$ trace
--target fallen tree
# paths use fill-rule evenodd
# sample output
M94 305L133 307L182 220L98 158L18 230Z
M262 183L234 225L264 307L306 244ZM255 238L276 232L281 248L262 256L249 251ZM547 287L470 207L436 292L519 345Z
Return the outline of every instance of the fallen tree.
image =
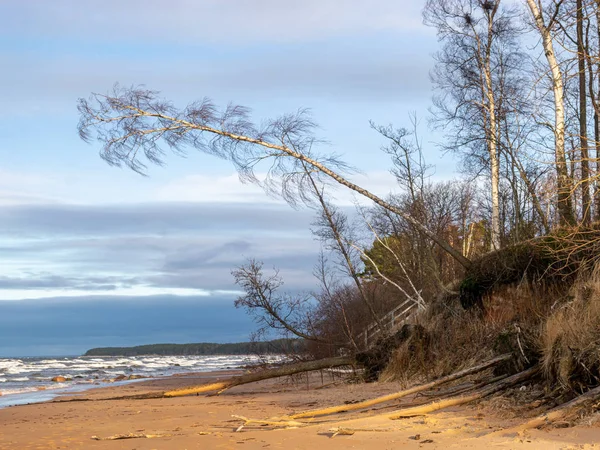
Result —
M590 390L583 394L544 413L522 424L515 427L495 432L490 434L506 434L516 432L520 434L524 431L529 429L536 428L564 419L570 415L575 409L583 407L586 405L600 400L600 386Z
M213 383L191 386L174 390L159 392L151 392L121 396L95 399L79 398L72 398L65 400L55 400L54 402L102 401L117 400L138 400L176 397L203 393L217 391L217 395L230 388L241 385L301 373L343 366L355 366L356 362L351 357L334 357L324 359L301 362L293 364L285 364L278 367L266 369L237 376Z
M461 405L475 401L501 391L530 379L539 372L539 367L536 366L501 380L495 383L490 384L468 395L457 396L433 402L424 405L398 410L386 417L393 420L427 414L433 412L449 407Z
M194 386L168 391L162 394L163 397L176 397L215 391L219 394L224 391L232 387L264 380L306 372L344 366L351 366L355 365L355 361L349 357L336 357L296 363L250 373L234 377L218 382L207 384Z
M349 405L346 404L294 414L288 417L294 419L307 418L357 410L398 399L413 394L419 393L476 373L480 372L512 358L512 354L504 354L479 365L462 370L438 379L434 381L397 392L383 396L360 402Z

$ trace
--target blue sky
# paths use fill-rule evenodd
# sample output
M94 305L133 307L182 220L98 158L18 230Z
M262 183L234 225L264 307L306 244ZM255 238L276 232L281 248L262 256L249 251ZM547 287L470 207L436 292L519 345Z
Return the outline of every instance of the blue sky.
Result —
M91 346L130 345L156 342L232 341L245 340L253 324L231 305L237 293L229 271L250 257L262 259L267 267L279 267L289 289L311 289L311 272L319 246L310 233L311 211L292 209L253 186L240 184L230 164L192 151L185 159L169 155L167 168L151 167L148 178L107 166L98 156L99 145L88 145L78 139L76 100L93 92L107 92L114 83L141 84L161 92L180 106L207 95L220 105L232 101L252 108L257 121L309 106L328 148L343 155L345 160L362 170L352 179L383 196L395 188L384 153L378 151L382 141L369 127L369 119L382 124L409 125L408 113L416 112L422 121L422 134L430 162L438 165L437 176L449 176L454 169L451 159L441 160L425 124L432 91L428 77L437 43L435 32L421 25L421 2L339 0L290 2L267 0L235 0L107 1L99 2L26 0L0 3L0 49L4 63L0 76L0 157L0 317L12 317L11 322L0 323L0 355L78 353ZM350 206L353 197L339 191L338 203ZM121 328L112 325L110 318L119 317ZM173 320L188 315L194 320Z

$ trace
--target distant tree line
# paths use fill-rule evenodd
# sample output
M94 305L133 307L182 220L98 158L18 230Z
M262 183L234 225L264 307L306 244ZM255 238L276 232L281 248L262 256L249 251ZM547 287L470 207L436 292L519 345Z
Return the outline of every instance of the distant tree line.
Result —
M173 356L188 355L245 355L258 354L263 355L267 354L302 353L304 345L300 340L294 339L278 339L264 342L218 343L158 344L143 345L130 347L112 347L94 348L87 351L83 356L129 356L156 355Z

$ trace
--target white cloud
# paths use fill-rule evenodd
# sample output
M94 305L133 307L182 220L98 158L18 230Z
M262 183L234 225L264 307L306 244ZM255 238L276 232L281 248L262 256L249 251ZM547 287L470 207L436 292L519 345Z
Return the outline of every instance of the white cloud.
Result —
M425 30L421 17L422 2L383 0L307 0L297 1L265 0L172 0L168 2L160 0L106 0L100 3L71 0L40 0L24 2L5 2L0 8L0 24L7 33L24 32L30 35L65 36L76 34L82 39L108 41L116 41L125 39L183 43L190 44L212 42L236 42L242 44L264 40L291 41L319 40L324 37L364 34L375 32L391 32Z
M282 201L268 196L261 188L255 185L247 183L245 184L241 183L237 174L233 173L228 175L208 175L200 174L188 175L181 178L172 180L157 189L155 199L159 201L174 202L197 202L220 203L282 203Z
M236 173L228 175L205 175L199 174L186 176L180 179L173 180L158 189L155 195L156 200L171 202L181 201L186 202L229 203L284 203L281 199L270 197L259 187L248 183L244 184L240 182ZM392 193L397 193L397 184L395 178L387 171L374 171L362 174L356 174L348 177L352 182L366 189L383 198ZM371 204L369 200L344 187L332 185L329 194L333 196L335 203L341 206L351 206L357 203L364 205Z
M29 299L39 299L60 297L62 298L93 297L101 295L103 297L120 297L124 296L129 297L168 296L180 296L184 297L189 296L193 297L230 296L236 296L241 294L241 291L225 290L211 290L184 288L173 288L142 286L136 286L127 288L119 288L107 291L101 291L95 290L89 291L71 288L61 289L4 289L0 290L0 301L5 301Z

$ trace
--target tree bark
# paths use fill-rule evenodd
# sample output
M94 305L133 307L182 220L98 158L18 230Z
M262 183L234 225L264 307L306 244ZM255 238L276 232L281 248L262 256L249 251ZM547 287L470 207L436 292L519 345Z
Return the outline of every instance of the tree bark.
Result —
M499 250L501 246L500 202L499 197L500 167L498 150L499 130L496 114L496 102L494 90L492 83L491 56L491 48L494 37L493 24L494 26L494 17L499 6L500 2L496 2L495 6L488 14L488 28L487 41L485 47L485 58L483 62L483 69L485 92L487 103L489 126L487 141L490 159L491 181L492 219L491 242L491 250Z
M578 66L579 74L579 126L581 157L581 177L582 199L582 224L587 225L591 222L592 212L592 200L590 196L590 187L591 177L589 163L589 151L587 131L587 102L586 69L586 50L583 32L583 23L584 17L583 4L583 0L576 0L576 6L577 10L576 17L577 27Z
M552 88L554 97L555 117L554 131L555 141L555 166L557 174L558 194L558 201L557 205L561 224L570 225L575 224L575 220L572 202L572 180L568 173L565 149L565 121L564 98L564 86L562 76L559 65L554 52L553 43L550 26L546 25L543 17L536 0L527 0L527 4L533 16L537 28L541 36L545 55L549 66L552 82Z
M305 170L315 194L318 199L330 229L337 244L338 249L343 258L350 275L356 286L362 301L367 307L372 318L376 323L381 332L385 331L380 319L376 312L372 303L368 298L366 294L361 281L355 268L351 257L346 247L344 239L337 224L334 219L322 193L319 189L304 162L303 167Z

